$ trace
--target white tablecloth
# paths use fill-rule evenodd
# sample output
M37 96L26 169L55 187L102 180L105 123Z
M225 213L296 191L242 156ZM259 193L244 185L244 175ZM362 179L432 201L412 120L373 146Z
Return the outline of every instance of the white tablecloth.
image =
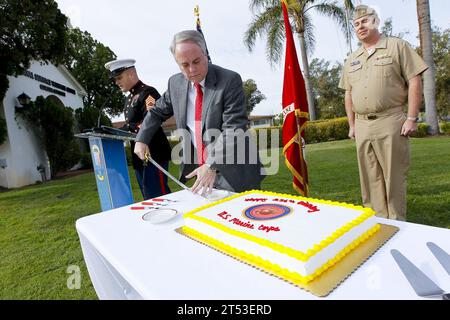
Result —
M165 196L165 198L179 200L169 206L178 210L179 214L170 221L160 224L153 224L142 219L143 212L130 210L131 205L81 218L76 223L85 261L94 287L100 299L199 299L206 300L249 299L321 299L301 289L249 266L181 235L173 230L183 225L182 214L203 204L207 201L187 191L181 191ZM379 219L380 223L395 225L400 228L399 232L327 297L326 299L419 299L390 254L390 249L397 249L412 261L444 290L450 292L450 278L426 246L427 241L434 242L450 253L450 230L446 229L383 219Z

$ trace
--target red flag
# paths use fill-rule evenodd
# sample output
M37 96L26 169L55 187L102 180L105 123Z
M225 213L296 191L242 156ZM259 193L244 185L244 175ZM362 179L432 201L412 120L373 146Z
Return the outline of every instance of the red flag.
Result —
M282 101L284 123L282 129L283 153L286 159L285 161L288 168L291 172L293 176L293 188L306 197L308 193L308 178L307 167L303 152L304 142L304 131L309 115L304 80L299 65L291 28L288 15L286 1L282 0L282 5L286 34L286 51L284 77Z

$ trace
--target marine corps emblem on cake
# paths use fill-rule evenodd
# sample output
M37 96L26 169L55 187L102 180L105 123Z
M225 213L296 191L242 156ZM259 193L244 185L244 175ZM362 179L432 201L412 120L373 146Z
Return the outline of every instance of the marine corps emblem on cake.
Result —
M250 219L255 220L271 220L280 218L287 215L291 213L292 209L286 206L277 204L258 204L260 205L255 205L248 208L243 211L244 216Z

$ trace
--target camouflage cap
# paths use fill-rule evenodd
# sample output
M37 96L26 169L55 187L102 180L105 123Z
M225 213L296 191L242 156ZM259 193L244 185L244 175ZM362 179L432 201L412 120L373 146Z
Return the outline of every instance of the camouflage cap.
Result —
M355 7L353 14L353 20L356 20L364 16L369 15L376 15L376 11L372 8L366 5L357 5L359 6Z

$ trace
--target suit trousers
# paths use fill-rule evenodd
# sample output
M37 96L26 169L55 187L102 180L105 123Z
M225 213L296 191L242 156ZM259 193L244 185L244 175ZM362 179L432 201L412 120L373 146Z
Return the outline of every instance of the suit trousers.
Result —
M406 207L407 175L410 163L410 151L409 138L401 135L401 129L406 118L403 112L398 110L393 113L388 111L375 114L376 119L369 119L365 116L355 115L355 136L359 169L362 198L364 206L372 208L376 213L380 217L403 221L406 221Z

